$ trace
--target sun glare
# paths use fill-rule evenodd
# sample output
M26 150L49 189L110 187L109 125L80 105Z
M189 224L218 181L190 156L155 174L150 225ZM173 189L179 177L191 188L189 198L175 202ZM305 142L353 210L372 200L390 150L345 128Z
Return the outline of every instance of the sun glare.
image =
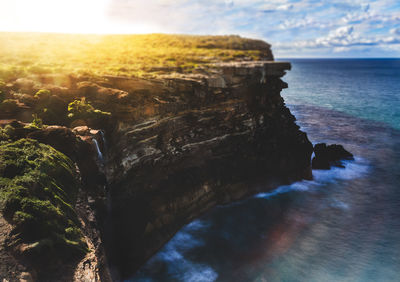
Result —
M94 33L98 34L119 33L142 33L163 32L155 26L134 23L130 24L113 21L108 17L107 12L110 0L62 0L58 1L50 0L11 0L0 0L0 31L46 32L73 33Z

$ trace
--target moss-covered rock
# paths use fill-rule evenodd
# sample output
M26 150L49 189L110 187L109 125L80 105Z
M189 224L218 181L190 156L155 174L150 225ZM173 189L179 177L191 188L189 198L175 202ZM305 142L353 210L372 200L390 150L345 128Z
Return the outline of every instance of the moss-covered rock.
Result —
M80 228L80 223L74 209L79 187L79 183L74 163L68 157L49 146L30 139L21 139L15 142L5 144L0 146L0 209L6 219L14 228L7 242L7 247L13 250L18 255L37 257L38 255L50 263L55 257L60 260L82 255L88 250Z
M72 122L78 120L83 120L93 127L98 128L107 123L111 115L111 112L105 112L95 108L88 102L84 99L79 100L75 100L68 105L68 113L69 111L68 117Z
M35 95L35 103L34 110L38 117L42 119L46 124L53 125L64 125L68 122L66 117L67 113L67 107L68 103L58 96L52 94L52 92L46 89L40 89Z

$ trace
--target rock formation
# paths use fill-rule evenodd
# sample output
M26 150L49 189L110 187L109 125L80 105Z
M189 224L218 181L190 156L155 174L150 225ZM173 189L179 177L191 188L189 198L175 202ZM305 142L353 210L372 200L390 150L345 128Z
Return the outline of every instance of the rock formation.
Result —
M28 122L28 118L22 115L25 108L33 110L38 103L63 105L58 112L53 112L51 116L60 116L59 124L70 126L50 126L41 128L9 120L2 123L14 125L9 127L5 139L29 138L51 146L74 162L82 185L73 204L84 235L91 251L74 264L77 270L70 279L78 281L96 279L107 281L109 277L106 265L106 257L115 280L127 278L177 232L183 225L216 205L234 201L256 192L273 188L280 184L311 177L310 160L313 148L306 135L295 123L295 118L285 105L279 92L288 85L280 79L290 67L290 63L270 61L243 61L228 63L216 63L199 67L191 73L165 73L154 78L134 78L113 76L95 77L76 76L36 78L20 79L6 86L8 98L24 99L25 105L17 103L18 116L13 116L11 112L4 113L3 119L17 119ZM67 119L65 106L75 99L90 100L91 112L111 113L110 117L99 122L77 119L73 121ZM40 88L46 88L58 94L43 98L31 96ZM15 92L22 89L26 94L20 96ZM29 262L27 268L21 268L22 273L29 272Z
M1 228L0 245L0 259L2 263L0 277L12 281L28 277L26 281L68 281L86 281L111 280L101 238L102 225L106 214L105 176L97 162L95 149L92 143L84 141L86 136L79 138L70 129L60 126L49 126L42 129L30 128L18 122L12 122L14 130L9 137L17 141L0 145L0 193L4 199L1 209L4 217L0 217ZM25 218L19 219L20 214L25 214Z
M312 147L306 136L295 123L295 119L286 107L280 93L287 85L280 79L291 66L287 63L266 61L218 64L198 74L163 77L164 83L158 81L145 85L149 89L156 89L157 95L147 106L152 108L133 120L118 120L110 141L107 168L107 176L111 190L112 211L111 263L116 266L121 277L126 278L157 250L184 224L213 206L239 199L256 191L276 184L311 177L310 162Z
M351 153L344 149L342 145L333 144L328 146L324 143L319 143L314 146L314 150L315 156L312 160L312 169L329 169L332 167L330 166L344 167L342 160L355 160Z

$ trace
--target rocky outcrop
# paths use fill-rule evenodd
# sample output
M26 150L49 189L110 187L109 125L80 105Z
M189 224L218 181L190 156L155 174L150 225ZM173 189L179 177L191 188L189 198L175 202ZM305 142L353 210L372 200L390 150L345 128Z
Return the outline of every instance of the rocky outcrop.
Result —
M288 85L280 79L290 67L290 63L269 61L217 63L197 68L191 73L173 73L167 70L151 79L112 76L94 77L53 76L30 80L19 80L10 86L9 95L30 103L26 96L16 96L21 89L38 104L38 99L31 96L40 88L49 89L63 100L64 106L76 99L87 100L94 108L111 113L111 118L105 123L96 123L96 129L90 128L88 122L82 121L70 123L71 129L61 126L48 126L40 129L32 125L12 121L14 139L29 138L51 146L71 159L78 168L80 181L85 189L80 189L74 207L90 252L78 262L74 262L75 270L66 279L78 281L100 279L109 280L108 268L104 265L109 261L115 279L128 277L166 242L184 224L216 205L240 199L255 192L272 188L280 184L311 177L310 159L313 148L305 133L299 130L294 117L286 107L280 93Z
M327 145L324 143L319 143L314 146L314 150L315 156L312 160L312 169L329 169L333 166L340 167L344 167L342 160L355 160L351 153L344 149L342 145L333 144L331 145Z
M301 132L295 122L295 118L286 107L279 92L288 85L280 79L290 67L290 63L265 61L217 64L189 75L166 75L159 80L147 81L142 100L137 96L137 101L142 101L144 110L140 113L135 112L117 120L114 132L109 134L111 143L108 154L107 175L111 189L112 214L111 227L113 234L109 242L111 263L116 268L115 275L126 278L157 250L184 224L213 206L242 198L260 189L303 178L311 177L310 162L312 147L305 133ZM115 79L115 85L122 80Z
M84 188L79 190L77 202L74 208L80 220L81 226L89 251L77 264L74 268L73 277L66 277L68 281L72 280L77 281L111 281L111 277L108 268L107 261L102 239L103 227L103 223L107 215L106 181L102 164L102 160L99 160L97 145L94 140L104 147L102 136L99 130L93 130L87 127L82 127L71 129L60 126L48 126L46 128L29 133L27 137L49 145L68 156L72 160L76 163L79 170L79 174Z
M95 130L79 131L82 135L76 135L71 129L60 126L50 126L43 128L32 127L17 121L10 121L7 125L13 129L9 135L10 141L17 140L16 142L0 147L0 157L7 161L0 165L0 179L5 180L0 183L0 193L11 193L1 202L0 227L0 258L2 265L0 277L12 281L17 281L18 276L41 281L111 281L102 240L103 224L107 213L106 202L105 179L92 138L102 136ZM27 223L14 216L10 216L6 205L10 205L18 212L31 213L37 216L34 229ZM81 252L74 251L75 243L69 240L72 235L66 232L67 244L63 243L63 228L67 230L75 228L74 232L80 235ZM27 192L16 197L23 195L21 208L11 197L14 183L22 183ZM67 221L75 224L67 228L61 227ZM48 207L47 211L44 206L34 209L43 201ZM61 214L51 213L55 206ZM47 221L53 220L56 216L60 217L49 225ZM26 203L33 203L31 208L25 207ZM38 174L32 167L37 167ZM18 151L23 151L22 156ZM33 159L34 163L28 164Z

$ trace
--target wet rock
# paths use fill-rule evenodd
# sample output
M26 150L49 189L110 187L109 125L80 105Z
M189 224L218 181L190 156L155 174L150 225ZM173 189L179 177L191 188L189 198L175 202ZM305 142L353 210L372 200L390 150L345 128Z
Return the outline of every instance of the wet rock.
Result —
M326 143L319 143L314 146L314 150L315 156L312 160L312 169L329 169L332 167L330 166L344 167L342 160L353 160L354 158L352 154L343 148L343 146L338 144L326 145Z
M106 151L105 136L103 131L101 130L92 129L87 126L77 126L79 127L75 127L72 131L82 140L90 144L94 147L98 157L97 160L98 166L102 166L103 164L104 158L104 154Z

